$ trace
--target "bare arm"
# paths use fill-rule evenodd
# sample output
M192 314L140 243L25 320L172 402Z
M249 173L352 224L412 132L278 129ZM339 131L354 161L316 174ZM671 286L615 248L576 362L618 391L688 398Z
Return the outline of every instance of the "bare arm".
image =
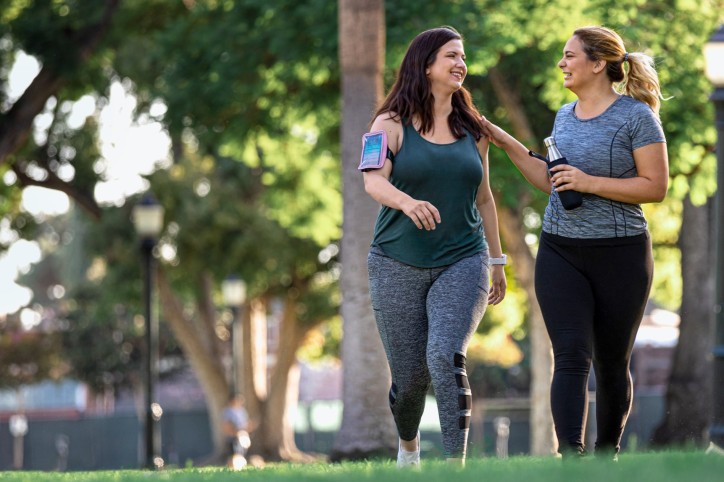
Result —
M222 425L222 429L223 433L227 436L232 437L236 435L238 431L234 424L232 423L228 420L224 420Z
M404 212L415 224L419 229L434 230L437 223L441 222L439 211L430 202L414 199L394 186L388 181L394 165L388 158L381 169L370 170L363 173L365 190L371 197L381 204ZM396 154L399 150L402 139L402 127L399 121L391 119L389 114L382 114L376 118L371 127L371 131L386 130L388 138L388 147Z
M496 206L495 201L490 188L489 178L488 157L488 148L489 144L487 139L481 138L477 145L482 159L483 169L483 179L478 189L478 193L476 199L476 204L482 218L485 233L489 248L490 256L498 258L502 256L502 252ZM505 298L507 283L503 265L493 265L491 268L491 276L492 288L489 293L488 302L493 305L500 303Z
M635 150L633 154L638 176L625 179L593 176L586 174L580 170L568 165L560 165L553 168L553 174L551 178L556 191L575 190L581 192L594 194L611 200L633 204L638 204L663 201L668 187L668 157L666 149L666 143L653 143Z
M529 155L529 149L501 128L482 117L482 121L486 134L495 145L503 149L514 164L530 184L547 194L551 193L551 183L545 162Z

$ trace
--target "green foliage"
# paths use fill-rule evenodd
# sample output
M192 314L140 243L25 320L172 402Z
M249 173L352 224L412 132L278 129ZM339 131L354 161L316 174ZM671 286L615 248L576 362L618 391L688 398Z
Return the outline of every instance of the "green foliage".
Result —
M87 2L80 0L34 0L32 1L3 1L8 6L4 16L8 23L0 22L0 32L11 34L14 48L22 50L35 57L47 68L63 76L66 80L68 89L87 88L88 84L102 85L103 74L98 63L79 54L78 43L93 35L94 30L92 26L100 22L107 7L107 2ZM74 96L80 93L76 90Z
M265 2L198 2L189 10L182 2L126 1L114 16L114 25L100 49L83 64L65 62L76 51L72 36L95 22L103 4L83 5L73 2L42 2L14 4L15 12L3 11L12 25L13 42L2 54L11 59L15 48L22 48L51 68L52 47L44 39L58 35L57 28L70 32L63 53L65 87L49 109L53 122L40 146L31 139L17 156L21 161L47 160L48 167L73 166L72 188L91 195L103 174L96 136L98 126L91 117L80 129L68 128L66 101L94 91L102 108L107 84L120 78L139 97L137 116L145 116L152 103L160 99L169 107L163 120L187 153L169 171L160 171L149 180L165 206L169 228L159 247L175 288L187 303L198 297L200 274L211 271L218 286L226 273L239 273L248 281L251 296L296 296L299 322L311 326L337 314L339 300L334 257L318 262L319 251L340 237L341 201L336 155L336 121L336 70L329 67L336 58L336 24L324 23L330 34L319 38L311 27L303 44L296 28L313 24L319 30L311 13L318 11L337 17L334 3L324 2L272 6ZM137 315L142 287L136 241L129 218L132 199L123 206L105 208L100 224L80 223L72 228L73 248L59 250L56 257L81 249L83 256L74 258L75 279L64 279L68 300L60 311L66 322L63 341L76 375L97 389L130 384L129 374L138 371L141 321ZM9 214L15 229L27 223L19 208L20 189L4 186L3 212ZM300 54L323 39L329 40L332 46L320 48L320 57ZM175 343L162 333L163 353L173 353ZM103 338L90 350L82 348L91 340ZM248 108L257 101L262 108L256 114ZM54 28L41 32L50 23Z
M388 46L387 65L393 70L397 68L407 47L414 36L423 30L443 25L453 26L461 33L465 42L469 73L473 75L483 75L490 68L496 65L500 58L533 46L544 49L555 43L576 25L581 3L573 0L560 0L553 2L542 0L526 0L513 2L498 0L457 0L446 2L426 2L422 4L413 2L386 2L387 42ZM554 24L557 28L540 28Z
M265 169L260 181L264 186L264 201L268 209L269 216L278 222L294 236L313 240L321 247L341 237L341 194L338 165L338 148L321 144L322 130L331 129L334 121L330 118L325 122L314 116L299 118L292 115L284 119L280 124L288 132L283 138L260 135L250 139L245 146L240 146L235 139L221 145L220 152L225 155L233 156L250 166Z
M339 304L336 251L325 258L320 257L323 246L317 242L320 236L301 237L295 234L295 230L304 230L304 219L317 224L323 242L329 243L329 229L337 227L328 220L314 218L314 213L285 227L275 217L274 196L292 196L305 191L297 185L304 180L305 174L292 170L288 173L267 164L251 167L232 158L207 156L182 158L168 170L157 171L149 178L159 202L166 207L167 228L159 243L159 252L176 292L189 302L199 297L200 281L205 273L211 274L218 288L229 274L235 274L246 280L249 297L288 298L295 301L297 320L301 326L313 326L336 315ZM316 192L308 191L307 195L313 199L330 189L335 194L334 186L317 186ZM325 212L326 206L316 205L313 210ZM265 176L274 178L269 186L264 181Z
M97 393L101 393L110 388L128 387L140 382L139 376L142 371L143 335L143 319L139 318L135 324L132 311L125 304L109 302L104 294L105 283L96 284L88 283L70 294L73 298L67 307L66 323L67 329L62 332L65 357L72 366L72 373L74 377L85 382ZM140 292L135 297L140 297Z
M656 247L653 252L654 258L654 276L652 284L652 291L654 299L662 306L675 312L681 304L682 289L681 266L681 254L677 244L682 222L682 202L676 198L672 198L663 203L644 205L644 213L650 225L650 233L652 237L652 244Z
M153 39L150 52L151 64L156 67L147 85L149 96L162 98L169 108L166 121L173 136L189 128L207 149L214 149L227 138L242 144L255 134L266 131L273 137L289 135L281 127L291 115L300 118L312 113L337 111L338 73L336 69L336 3L322 0L299 2L288 0L271 2L258 0L241 2L200 2L187 14L179 17ZM149 78L147 74L133 79Z
M37 231L37 223L33 217L21 209L22 191L19 190L0 182L0 213L6 214L0 221L0 231L7 231L0 239L0 253L6 251L12 243L18 239L32 239ZM0 166L0 175L7 170L4 166ZM8 237L7 232L13 233Z

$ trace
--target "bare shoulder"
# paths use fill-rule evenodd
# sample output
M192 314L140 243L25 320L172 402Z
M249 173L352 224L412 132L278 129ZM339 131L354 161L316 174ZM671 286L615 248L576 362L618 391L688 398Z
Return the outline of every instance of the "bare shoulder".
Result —
M377 116L373 122L370 130L386 130L390 134L394 132L401 131L402 127L399 116L398 116L393 112L386 112Z
M395 112L386 112L377 116L371 126L370 131L375 131L384 130L387 134L389 147L393 153L397 153L402 143L403 135L403 128L400 117Z

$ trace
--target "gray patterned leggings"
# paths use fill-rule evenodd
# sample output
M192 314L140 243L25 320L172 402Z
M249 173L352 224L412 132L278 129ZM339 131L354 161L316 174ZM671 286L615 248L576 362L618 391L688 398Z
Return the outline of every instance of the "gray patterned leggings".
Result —
M448 458L465 457L471 409L471 394L466 373L465 360L468 344L486 309L490 282L487 251L462 259L449 266L437 268L418 268L404 264L386 256L379 248L372 247L368 256L369 284L372 304L378 328L391 371L390 405L400 438L412 441L416 436L424 407L426 394L432 381L437 402L445 454Z

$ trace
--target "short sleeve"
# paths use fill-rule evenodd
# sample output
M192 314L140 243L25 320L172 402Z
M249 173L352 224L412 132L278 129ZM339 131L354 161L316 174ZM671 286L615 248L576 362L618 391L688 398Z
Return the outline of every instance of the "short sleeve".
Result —
M632 149L635 150L650 144L657 143L666 142L664 131L660 120L648 105L641 103L637 103L632 111L629 121L630 132Z

